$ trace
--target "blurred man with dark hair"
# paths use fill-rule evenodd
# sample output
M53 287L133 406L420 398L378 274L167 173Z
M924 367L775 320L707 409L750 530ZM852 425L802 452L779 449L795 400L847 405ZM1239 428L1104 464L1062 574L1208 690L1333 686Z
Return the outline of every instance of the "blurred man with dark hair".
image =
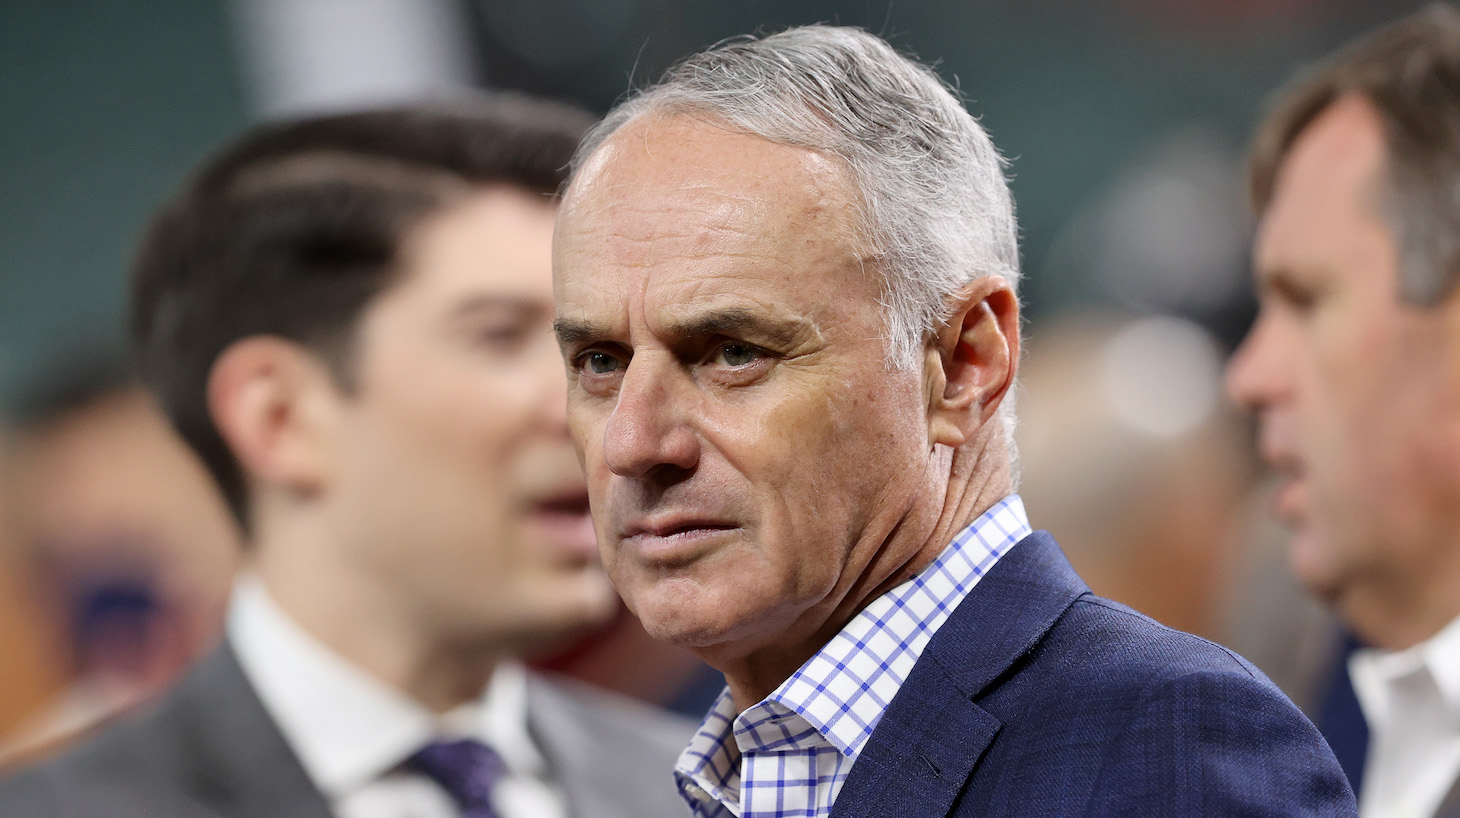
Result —
M666 771L688 730L647 708L529 675L513 658L608 619L617 602L597 562L581 473L567 435L561 370L551 332L550 245L557 188L586 121L575 112L511 97L336 116L257 128L212 161L155 218L134 269L131 326L139 370L186 441L201 455L247 534L247 570L234 591L224 643L151 712L72 754L0 785L0 813L63 816L653 816L679 811Z
M1460 11L1437 4L1388 26L1337 54L1286 91L1256 138L1251 173L1252 200L1261 218L1254 253L1261 310L1256 324L1229 366L1229 388L1260 420L1262 453L1285 478L1274 504L1292 530L1290 561L1302 581L1329 604L1368 648L1352 655L1348 669L1370 732L1359 797L1364 816L1460 815L1460 522L1460 296L1455 292L1460 273Z

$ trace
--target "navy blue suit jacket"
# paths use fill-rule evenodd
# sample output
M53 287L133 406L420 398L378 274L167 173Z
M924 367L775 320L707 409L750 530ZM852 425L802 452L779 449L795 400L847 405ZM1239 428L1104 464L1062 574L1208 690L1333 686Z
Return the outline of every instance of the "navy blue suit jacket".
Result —
M1307 718L1252 664L1216 644L1163 626L1119 604L1094 596L1073 570L1048 532L1036 532L1005 554L936 633L878 725L837 798L832 816L917 816L1338 816L1356 816L1354 797L1332 752Z

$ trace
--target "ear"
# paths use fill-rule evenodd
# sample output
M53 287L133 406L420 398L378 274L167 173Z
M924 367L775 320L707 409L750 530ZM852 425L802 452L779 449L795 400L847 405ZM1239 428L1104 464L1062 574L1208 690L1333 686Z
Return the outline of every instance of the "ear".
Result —
M1019 304L1012 287L1000 276L989 275L974 281L957 296L948 322L936 335L925 352L924 369L928 400L930 442L958 447L992 418L1014 382L1020 353Z
M279 486L297 493L316 493L328 480L331 420L339 395L330 373L314 354L294 342L274 336L252 336L233 343L223 351L212 367L207 386L208 407L214 423L250 482Z

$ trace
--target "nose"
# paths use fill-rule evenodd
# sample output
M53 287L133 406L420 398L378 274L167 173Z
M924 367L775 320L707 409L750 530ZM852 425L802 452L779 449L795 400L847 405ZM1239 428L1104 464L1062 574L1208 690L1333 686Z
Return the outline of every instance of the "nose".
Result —
M1249 411L1260 411L1283 398L1290 388L1291 382L1288 363L1285 358L1278 329L1263 310L1229 361L1225 381L1227 391L1234 401Z
M620 385L615 406L604 431L603 452L605 463L617 475L636 479L649 479L675 476L694 469L699 460L700 446L697 434L683 419L689 416L683 404L689 399L675 379L676 369L673 363L656 361L641 354L630 361Z

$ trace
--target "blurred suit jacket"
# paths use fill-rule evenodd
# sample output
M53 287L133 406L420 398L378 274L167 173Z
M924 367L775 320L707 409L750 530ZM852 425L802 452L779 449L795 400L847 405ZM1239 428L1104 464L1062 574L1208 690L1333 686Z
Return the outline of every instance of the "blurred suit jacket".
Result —
M150 713L111 729L67 755L21 772L0 784L0 817L31 818L332 818L331 806L313 784L246 679L231 649L225 644L194 668ZM529 676L528 725L565 796L569 814L575 818L682 818L687 808L673 785L671 769L694 727L686 721L582 686Z
M1163 626L1119 604L1094 596L1073 570L1048 532L1035 532L1005 554L936 632L874 731L835 801L832 818L864 816L979 816L1354 816L1357 806L1338 762L1311 722L1254 666L1218 645Z

